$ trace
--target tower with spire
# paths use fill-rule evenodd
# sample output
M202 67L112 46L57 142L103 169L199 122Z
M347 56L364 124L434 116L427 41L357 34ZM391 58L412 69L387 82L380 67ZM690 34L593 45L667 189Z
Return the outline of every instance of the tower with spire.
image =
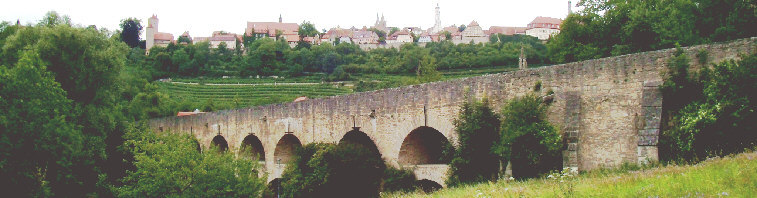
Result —
M568 1L568 14L572 14L572 2L570 1Z
M387 32L388 32L388 29L384 17L382 13L380 19L378 14L377 12L377 20L373 27L380 30Z
M440 11L439 3L437 3L437 6L435 8L435 24L432 30L432 33L436 33L441 31L442 27L441 28Z
M283 22L281 13L279 19L279 23L282 23Z

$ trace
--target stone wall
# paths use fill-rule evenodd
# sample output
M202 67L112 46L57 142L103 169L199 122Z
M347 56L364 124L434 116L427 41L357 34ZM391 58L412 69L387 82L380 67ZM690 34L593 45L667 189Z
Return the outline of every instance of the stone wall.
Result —
M549 120L561 128L569 144L566 152L566 166L586 170L649 159L657 159L656 147L659 124L658 104L661 100L657 88L662 80L661 75L674 49L661 50L544 67L525 70L431 83L290 103L221 111L185 117L169 117L150 120L149 124L153 129L175 133L191 133L197 137L203 147L208 147L213 137L220 134L227 140L231 151L237 152L244 138L249 135L255 135L261 140L264 148L267 170L275 171L277 156L273 155L278 142L285 134L291 133L303 144L314 142L329 142L336 143L349 131L357 126L374 141L383 157L388 163L398 166L398 156L405 137L413 130L423 126L435 129L453 143L456 139L453 123L462 101L469 95L477 98L488 97L498 110L505 100L530 93L537 82L542 83L541 96L548 90L554 90L554 101L549 110ZM729 42L684 48L695 66L699 66L694 55L701 49L707 50L711 62L737 58L739 54L754 52L757 37Z

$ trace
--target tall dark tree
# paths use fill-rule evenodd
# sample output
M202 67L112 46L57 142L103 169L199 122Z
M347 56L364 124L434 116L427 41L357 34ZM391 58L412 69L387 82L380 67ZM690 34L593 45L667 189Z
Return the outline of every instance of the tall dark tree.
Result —
M499 141L499 116L495 114L486 98L481 101L467 101L463 103L459 116L454 122L455 127L455 131L458 135L458 145L455 149L453 158L450 164L450 174L446 184L454 186L473 182L492 181L496 179L499 168L499 161L492 149Z
M121 40L126 43L129 47L133 48L139 46L141 30L143 29L143 27L140 20L135 18L122 19L120 24L121 30Z

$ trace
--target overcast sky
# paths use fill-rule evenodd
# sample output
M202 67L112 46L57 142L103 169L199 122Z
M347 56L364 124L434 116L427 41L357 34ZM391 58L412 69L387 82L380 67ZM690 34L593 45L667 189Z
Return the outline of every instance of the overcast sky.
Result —
M188 30L191 36L209 36L213 31L220 30L236 33L243 33L247 21L256 22L270 22L277 21L280 13L284 22L299 23L310 20L319 31L338 26L342 28L372 26L376 19L376 14L383 14L389 27L420 27L424 29L434 26L434 8L439 2L442 26L468 24L475 19L485 30L492 26L525 26L537 16L544 16L564 19L568 12L568 0L562 0L427 0L312 0L304 1L292 0L288 1L280 0L214 1L182 1L142 0L120 1L85 0L23 0L3 2L0 8L0 20L15 22L18 18L22 24L37 23L47 11L54 10L61 14L69 15L74 23L85 26L94 25L112 30L118 29L119 20L131 17L141 18L143 26L147 27L147 20L153 13L160 19L159 30L177 36Z

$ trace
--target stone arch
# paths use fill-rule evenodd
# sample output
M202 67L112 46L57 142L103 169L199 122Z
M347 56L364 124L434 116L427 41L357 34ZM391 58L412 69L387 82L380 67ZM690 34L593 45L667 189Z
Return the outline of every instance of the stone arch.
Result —
M443 186L436 182L428 179L421 179L423 180L419 180L415 181L415 186L420 189L424 191L426 193L430 193L432 192L440 189L444 187Z
M339 145L348 144L353 144L362 146L369 150L373 152L380 158L381 158L381 154L378 149L377 145L374 142L367 134L363 132L358 129L354 129L354 130L347 132L339 142Z
M219 151L222 152L228 151L229 147L228 148L228 143L223 136L219 135L218 135L213 138L212 143L211 145L214 147L218 147Z
M255 160L261 161L265 161L265 155L264 148L261 141L260 140L257 136L250 134L244 138L240 147L240 155L244 156L245 157L252 157L257 156Z
M422 126L415 129L406 136L400 148L398 159L400 165L434 164L444 164L443 156L443 152L445 145L449 144L447 138L439 131L431 127Z
M279 164L285 164L292 160L295 155L296 149L302 146L300 141L295 135L291 134L286 134L279 140L275 148L274 155L274 163Z

